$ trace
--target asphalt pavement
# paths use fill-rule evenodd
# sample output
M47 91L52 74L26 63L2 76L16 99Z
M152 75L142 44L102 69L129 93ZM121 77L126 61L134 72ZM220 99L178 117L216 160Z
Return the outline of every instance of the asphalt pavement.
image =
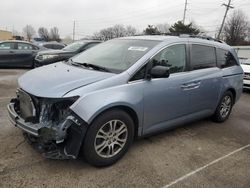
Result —
M215 123L207 119L188 124L173 130L164 132L150 137L137 140L132 146L129 151L119 162L112 166L104 168L95 168L86 163L82 159L72 160L49 160L44 158L31 147L24 139L20 130L12 125L8 119L6 106L12 96L15 96L15 92L17 85L17 78L27 70L4 69L0 71L0 187L32 187L72 187L112 187L116 188L131 187L154 187L193 188L197 187L212 188L250 188L250 92L244 92L240 100L234 107L230 118L225 122L221 124Z

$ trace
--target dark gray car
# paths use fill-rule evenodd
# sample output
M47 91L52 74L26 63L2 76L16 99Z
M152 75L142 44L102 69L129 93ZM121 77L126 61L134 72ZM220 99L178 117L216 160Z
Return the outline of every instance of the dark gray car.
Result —
M22 67L33 67L34 65L34 57L36 56L37 52L41 50L38 46L35 45L25 41L19 41L11 40L9 41L1 41L0 44L0 67L13 67L17 68Z
M35 59L35 66L38 67L45 65L51 64L60 61L67 60L75 55L80 53L100 43L102 41L92 40L80 40L82 41L77 41L67 46L60 50L48 50L38 53Z

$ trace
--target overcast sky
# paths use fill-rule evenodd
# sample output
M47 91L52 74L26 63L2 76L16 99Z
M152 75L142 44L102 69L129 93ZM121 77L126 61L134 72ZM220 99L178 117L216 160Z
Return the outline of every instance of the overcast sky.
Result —
M22 33L23 27L27 24L32 25L37 30L41 26L49 28L55 26L59 28L60 35L63 37L68 36L72 36L73 20L76 20L76 38L82 38L87 35L91 35L92 33L115 24L131 25L135 27L141 32L149 24L167 23L172 24L178 20L182 20L185 0L2 0L0 6L0 29L16 30ZM221 23L225 11L225 7L220 5L229 1L227 0L188 0L186 18L186 23L192 21L201 26L208 32L213 35L215 31ZM250 20L250 0L232 0L232 5L237 9L241 9L248 17ZM229 10L229 17L232 12L234 10Z

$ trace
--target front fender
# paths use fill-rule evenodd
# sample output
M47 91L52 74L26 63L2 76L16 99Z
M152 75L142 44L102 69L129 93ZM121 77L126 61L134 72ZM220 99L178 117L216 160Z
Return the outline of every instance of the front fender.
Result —
M136 112L138 120L138 128L140 128L142 124L143 114L143 85L134 83L132 84L127 84L106 89L102 90L95 91L81 97L69 108L73 111L86 122L89 124L101 113L106 110L114 107L123 106L127 107L131 109Z

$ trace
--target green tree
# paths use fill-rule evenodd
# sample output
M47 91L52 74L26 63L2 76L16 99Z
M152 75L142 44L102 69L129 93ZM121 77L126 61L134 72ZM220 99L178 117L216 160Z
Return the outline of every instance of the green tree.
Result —
M159 30L158 29L158 28L153 25L148 25L148 26L144 31L143 30L144 34L149 35L153 35L160 34Z
M184 24L182 21L178 21L175 23L169 28L170 33L178 35L181 34L189 34L196 35L200 33L200 30L198 28L194 27L192 22L188 24Z

